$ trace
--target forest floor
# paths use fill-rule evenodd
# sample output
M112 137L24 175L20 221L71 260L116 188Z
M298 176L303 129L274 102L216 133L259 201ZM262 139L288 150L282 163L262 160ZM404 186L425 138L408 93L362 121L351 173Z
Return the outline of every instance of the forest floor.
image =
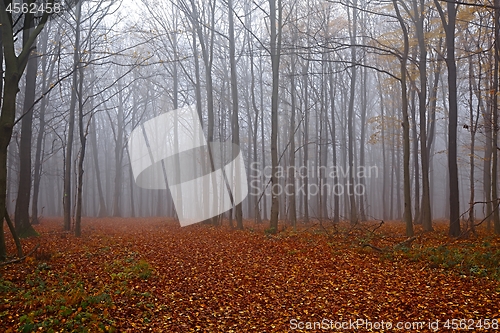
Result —
M247 221L245 231L231 230L228 226L217 227L201 224L180 228L176 221L158 218L128 219L124 218L84 219L82 238L76 238L70 233L62 232L62 220L45 218L36 228L40 236L22 241L26 253L38 243L39 249L23 262L0 267L0 332L252 332L386 332L395 331L418 332L463 330L474 331L500 331L500 237L489 236L482 225L478 230L478 235L464 239L451 239L446 236L447 226L444 222L436 223L434 232L424 233L416 225L416 237L406 241L402 222L365 222L355 227L345 224L333 226L329 223L302 225L295 230L288 228L276 235L266 234L267 224L257 225ZM9 253L15 253L14 245L9 241Z

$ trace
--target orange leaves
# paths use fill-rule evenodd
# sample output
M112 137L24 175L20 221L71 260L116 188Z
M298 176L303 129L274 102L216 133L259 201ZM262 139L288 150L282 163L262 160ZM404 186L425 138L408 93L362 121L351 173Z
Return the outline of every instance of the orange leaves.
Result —
M262 230L241 232L222 227L216 228L200 224L180 229L175 222L162 219L105 219L84 221L83 237L78 239L55 232L59 227L58 221L41 225L38 230L42 236L37 239L51 255L46 262L34 259L29 262L2 268L0 280L0 326L3 330L35 330L123 332L161 331L170 332L290 332L290 321L352 320L363 319L371 321L425 321L454 318L500 318L497 305L500 301L498 282L486 278L463 276L442 268L432 269L425 262L408 259L408 252L383 253L360 247L360 241L385 249L404 240L404 226L387 222L382 229L385 235L358 230L327 235L324 230L311 228L301 232L285 232L267 238ZM413 250L427 246L439 247L444 238L438 231L420 237L412 243ZM492 248L498 240L490 240Z

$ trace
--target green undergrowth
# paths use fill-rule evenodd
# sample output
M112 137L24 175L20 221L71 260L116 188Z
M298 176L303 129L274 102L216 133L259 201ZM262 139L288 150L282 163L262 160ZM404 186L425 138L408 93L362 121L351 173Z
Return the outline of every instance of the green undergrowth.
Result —
M490 241L483 241L478 243L466 243L450 245L426 246L409 248L404 246L395 249L394 253L385 253L384 258L392 259L396 256L402 257L414 262L423 262L430 268L439 268L454 271L462 275L481 277L489 277L500 281L500 248L491 245Z
M0 292L3 296L0 300L0 321L17 321L17 332L32 332L36 331L51 332L115 332L116 320L109 314L123 298L132 299L139 304L151 297L133 289L137 282L151 278L154 272L149 263L133 254L105 263L100 271L95 273L92 279L87 278L89 273L83 274L71 264L64 269L56 269L50 258L47 262L35 261L29 263L30 272L25 275L24 279L13 282L7 280L0 276ZM9 308L15 304L23 304L24 311L14 314Z

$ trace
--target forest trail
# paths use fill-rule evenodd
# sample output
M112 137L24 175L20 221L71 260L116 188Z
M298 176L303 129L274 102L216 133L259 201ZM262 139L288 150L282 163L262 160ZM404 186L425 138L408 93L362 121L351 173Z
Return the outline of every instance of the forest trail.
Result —
M392 246L405 240L403 223L390 222L377 229L378 222L367 222L357 229L344 225L322 229L318 223L295 231L289 228L276 236L266 235L264 227L247 222L244 232L200 224L181 229L175 221L157 218L136 218L84 219L83 235L80 239L61 231L62 219L45 219L37 229L42 236L22 241L27 251L40 242L40 249L23 263L0 267L0 326L3 332L34 331L54 332L64 329L76 332L116 331L121 332L256 332L323 331L319 329L307 329L308 325L321 324L324 331L353 332L354 322L358 323L357 331L396 331L396 324L414 325L413 329L400 331L433 331L428 325L439 320L439 332L446 331L446 320L451 331L452 319L466 319L461 324L472 325L494 324L500 317L500 287L497 273L485 266L500 256L499 238L480 236L474 240L451 240L446 238L446 224L433 233L421 234L410 244ZM378 326L390 324L394 328L383 330ZM9 244L10 254L14 251L13 244ZM473 331L479 331L481 327L475 325Z

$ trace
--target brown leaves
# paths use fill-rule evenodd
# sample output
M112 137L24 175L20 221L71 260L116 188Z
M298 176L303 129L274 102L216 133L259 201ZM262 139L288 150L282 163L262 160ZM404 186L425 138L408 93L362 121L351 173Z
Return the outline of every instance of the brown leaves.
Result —
M500 318L498 307L500 300L498 283L490 279L460 275L454 271L430 268L422 261L413 262L397 251L390 260L383 254L359 246L359 239L369 237L370 242L381 248L404 241L402 225L388 223L383 227L386 237L363 231L331 234L312 228L304 232L286 232L270 237L265 236L263 230L234 231L224 227L216 228L200 224L180 229L175 222L162 219L103 219L84 221L83 237L79 239L54 232L60 228L60 221L45 222L38 231L43 235L35 241L41 242L48 259L44 261L33 258L22 264L1 268L0 327L26 331L41 329L81 331L122 331L141 332L146 330L172 332L282 332L290 330L290 321L352 320L363 319L375 321L426 321L459 318ZM426 244L438 245L440 232L420 237L412 245L417 248Z

